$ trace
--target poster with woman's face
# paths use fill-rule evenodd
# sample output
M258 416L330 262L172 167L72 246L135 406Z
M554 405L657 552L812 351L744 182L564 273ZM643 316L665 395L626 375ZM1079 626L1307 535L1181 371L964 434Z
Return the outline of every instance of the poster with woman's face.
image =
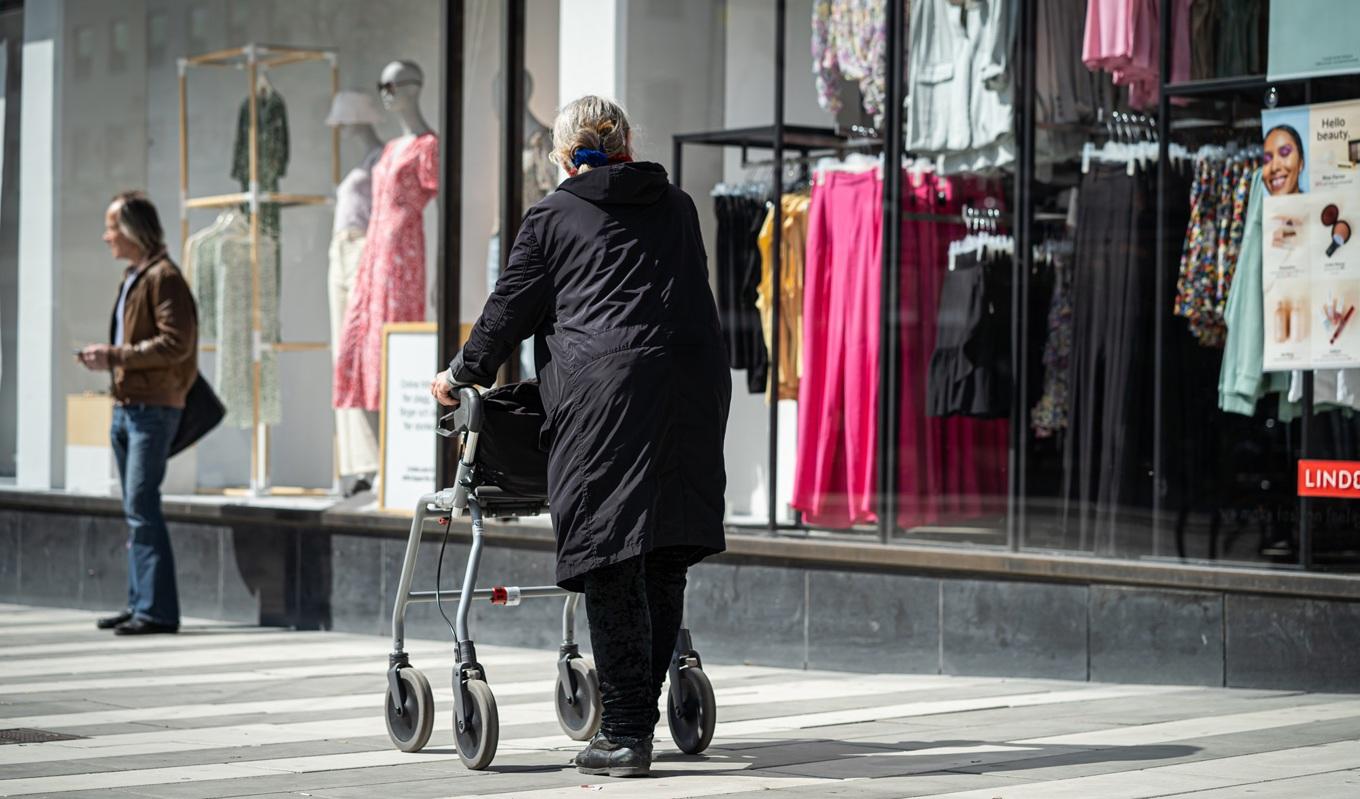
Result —
M1305 142L1309 134L1309 109L1305 107L1267 110L1261 115L1264 132L1262 178L1265 189L1272 196L1280 196L1305 192L1308 186L1307 160L1305 156Z
M1356 319L1360 295L1360 241L1352 241L1360 220L1360 102L1348 102L1268 110L1262 113L1263 149L1261 175L1266 194L1263 205L1263 245L1262 267L1265 333L1265 368L1270 371L1323 368L1350 368L1360 366L1360 319Z

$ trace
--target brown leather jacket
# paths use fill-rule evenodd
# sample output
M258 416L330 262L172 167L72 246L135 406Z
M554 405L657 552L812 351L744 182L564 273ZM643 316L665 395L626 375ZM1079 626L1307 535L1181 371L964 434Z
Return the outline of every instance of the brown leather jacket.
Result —
M127 268L123 278L140 269L140 274L129 290L124 305L124 343L111 349L112 395L119 404L145 404L183 408L187 394L197 377L197 313L192 293L181 272L163 251ZM110 339L112 343L116 330L116 318L111 314ZM115 299L114 314L118 311Z

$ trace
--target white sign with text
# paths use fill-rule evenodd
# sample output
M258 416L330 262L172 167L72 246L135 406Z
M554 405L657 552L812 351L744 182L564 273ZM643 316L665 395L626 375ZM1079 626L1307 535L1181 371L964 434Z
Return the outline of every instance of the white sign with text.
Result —
M383 377L381 411L381 465L379 503L381 509L413 511L420 496L435 491L437 406L429 391L430 380L437 370L438 349L436 325L432 323L385 324L383 331Z

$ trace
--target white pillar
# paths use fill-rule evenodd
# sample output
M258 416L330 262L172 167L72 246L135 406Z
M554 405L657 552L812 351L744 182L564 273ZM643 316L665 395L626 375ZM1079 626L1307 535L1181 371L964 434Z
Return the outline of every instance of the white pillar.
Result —
M58 431L57 357L72 357L54 346L58 343L55 314L60 266L56 261L58 160L58 93L60 65L58 39L63 3L59 2L30 3L25 7L22 73L20 196L24 199L20 210L18 335L23 345L18 348L16 375L19 387L17 446L17 484L22 487L50 488L60 483L56 448L62 445L64 431Z
M614 99L621 99L618 72L620 44L616 35L620 12L618 0L560 0L559 79L559 104L565 104L583 95L592 94Z

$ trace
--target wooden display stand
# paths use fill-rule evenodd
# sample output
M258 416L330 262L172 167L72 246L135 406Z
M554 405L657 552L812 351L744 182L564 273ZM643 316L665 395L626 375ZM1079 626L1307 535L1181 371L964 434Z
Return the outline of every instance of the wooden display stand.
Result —
M252 426L251 467L248 494L258 496L270 493L268 449L269 430L260 417L260 404L262 355L266 350L277 353L328 350L329 344L321 342L269 342L265 340L261 310L260 237L259 210L262 204L271 203L281 207L331 205L334 196L259 191L258 154L259 121L257 104L249 101L249 139L248 143L249 191L192 198L189 192L187 73L190 67L216 67L243 70L246 76L247 98L254 99L259 75L264 71L294 64L324 61L330 64L332 97L338 92L339 82L336 51L251 44L242 47L218 51L179 60L180 203L181 241L187 242L189 235L188 210L193 209L224 208L245 204L250 210L250 241L253 348L252 353ZM340 180L339 129L333 127L331 138L332 191ZM302 489L279 489L277 493L309 493ZM213 351L212 345L203 345L203 351Z

